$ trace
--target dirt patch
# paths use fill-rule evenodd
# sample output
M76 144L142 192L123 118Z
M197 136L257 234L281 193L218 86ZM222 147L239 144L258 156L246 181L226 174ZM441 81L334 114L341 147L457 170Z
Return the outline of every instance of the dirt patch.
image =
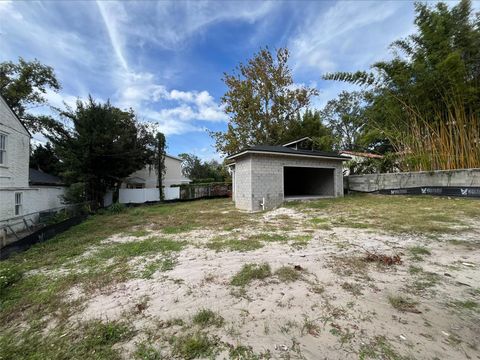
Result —
M368 249L373 253L398 253L427 240L413 236L397 236L362 230L335 228L331 231L317 231L312 234L312 240L302 249L293 249L285 243L269 243L257 250L245 252L226 251L214 252L201 247L189 246L179 253L176 266L170 271L155 273L151 279L134 279L117 285L106 294L98 293L86 301L84 310L75 316L71 321L96 319L113 320L128 317L139 331L178 318L189 324L193 315L200 309L210 309L227 320L221 328L209 329L209 334L219 337L221 343L234 345L243 344L249 346L257 353L270 352L275 359L287 354L292 358L317 359L320 352L328 358L355 359L372 344L377 344L379 353L386 347L399 356L454 358L467 354L472 357L476 356L476 334L480 328L474 318L461 318L445 306L448 298L468 296L465 291L474 286L480 275L478 267L457 267L449 278L444 275L444 264L466 261L476 264L480 263L480 254L451 254L451 247L431 248L436 258L422 260L423 271L439 274L440 280L423 295L413 295L416 306L416 312L400 311L390 304L389 299L398 294L405 294L409 285L422 275L409 274L409 267L419 263L406 257L391 267L365 261L365 252L359 249ZM253 281L243 289L237 289L229 283L244 264L269 263L273 274L266 279ZM302 268L302 278L291 282L284 282L274 275L277 268L297 266ZM207 230L195 230L182 235L183 239L194 242L203 241L216 234ZM277 215L294 214L289 209L279 210L267 219L274 219ZM166 338L180 329L161 329ZM148 298L139 314L137 305ZM451 340L452 333L460 342ZM361 269L355 261L362 261ZM459 281L467 285L458 285Z

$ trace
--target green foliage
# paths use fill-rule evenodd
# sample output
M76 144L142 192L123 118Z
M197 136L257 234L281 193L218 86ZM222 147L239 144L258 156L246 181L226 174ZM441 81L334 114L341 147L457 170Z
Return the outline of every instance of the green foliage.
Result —
M226 132L210 132L215 139L217 151L226 154L232 154L250 145L255 144L273 145L281 143L297 113L309 105L311 97L319 94L316 89L303 86L295 86L288 64L289 52L284 48L277 49L276 54L271 53L268 48L264 48L254 55L246 64L240 63L232 74L225 74L223 80L228 89L222 98L222 103L225 107L225 112L230 118Z
M480 102L480 27L469 0L462 0L453 6L440 1L434 5L419 2L415 4L415 20L416 32L405 39L396 40L391 46L393 50L393 59L375 63L370 73L363 72L349 73L342 72L324 75L324 79L345 81L364 86L366 106L364 112L365 120L362 138L369 148L383 151L393 149L408 158L411 154L415 157L404 165L405 169L422 170L473 167L477 166L480 159L480 149L478 145Z
M193 323L198 325L202 327L202 328L210 326L221 327L224 323L224 318L218 314L209 309L202 309L195 314L192 319Z
M21 279L23 274L17 267L3 263L1 264L0 265L0 292L3 291L14 284L19 280Z
M197 156L194 154L183 153L178 156L182 159L182 170L184 175L195 183L204 183L223 182L229 180L230 176L224 164L221 164L215 160L207 161L203 161Z
M119 214L125 211L126 210L126 206L124 204L120 203L116 202L118 203L114 203L107 208L107 212L112 215Z
M291 122L280 140L281 143L288 143L288 142L306 137L310 137L313 141L309 144L308 149L313 149L317 150L330 151L336 146L335 139L330 128L325 125L322 120L322 115L320 111L308 109L302 114L297 113L295 120Z
M380 173L388 173L398 171L398 164L399 160L397 155L394 153L388 153L383 155L383 158L367 158L359 160L351 160L344 163L344 167L348 168L349 172L348 171L349 175L367 174Z
M298 280L302 277L300 271L294 269L293 267L289 266L283 266L281 267L275 271L275 274L281 282L293 282Z
M66 220L70 218L71 217L71 213L70 215L69 212L64 209L55 213L55 214L47 219L46 224L49 225L58 223Z
M104 104L97 103L91 97L85 102L77 101L76 108L61 112L61 116L70 122L71 126L65 127L59 122L53 121L52 126L56 127L47 135L68 174L71 182L85 182L86 201L92 201L98 204L103 204L103 197L107 189L118 187L122 179L145 166L152 156L151 146L153 142L153 137L146 126L137 121L135 115L132 111L126 112L114 107L108 102Z
M47 334L36 327L25 330L19 340L18 332L9 331L0 335L0 347L2 351L1 355L2 359L20 359L24 360L51 359L59 360L64 359L87 359L96 360L100 359L117 360L121 359L120 352L112 347L116 344L129 339L135 334L127 325L121 322L111 322L92 321L85 323L81 323L78 329L64 328L57 329Z
M44 95L48 89L57 92L61 87L52 67L41 64L38 60L26 61L20 57L17 64L10 61L0 63L0 93L5 99L8 104L22 120L28 129L33 133L43 130L45 127L42 116L35 116L27 113L28 108L48 103Z
M175 337L171 340L173 343L173 354L180 358L185 359L206 358L211 357L218 352L218 348L219 342L217 338L211 338L207 335L203 333L196 333L194 334L186 335Z
M344 91L339 94L338 98L328 101L321 113L324 120L328 124L335 139L336 147L340 150L356 150L363 149L361 139L366 121L365 110L364 108L365 102L364 94L360 92L348 92Z
M138 360L160 360L164 359L164 358L158 350L151 345L144 343L139 343L141 344L137 344L136 349L134 354L134 358Z
M419 312L416 308L417 302L407 298L400 296L389 296L388 299L389 303L396 309L403 312Z
M31 153L30 158L29 164L30 168L33 168L44 172L48 174L57 176L60 175L61 167L60 161L50 143L48 143L44 146L41 144L36 146Z
M243 252L248 251L252 251L263 247L263 245L260 241L253 239L247 239L243 240L237 239L229 239L215 238L206 245L208 249L214 250L218 252L227 249L231 251L238 251Z
M257 279L261 280L271 276L271 269L269 263L264 263L262 264L245 264L239 272L233 277L231 281L231 285L238 286L244 286L248 284L252 281Z
M63 200L65 203L72 204L76 204L84 202L86 200L85 195L85 183L81 182L79 183L74 183L69 186L66 190L63 196Z

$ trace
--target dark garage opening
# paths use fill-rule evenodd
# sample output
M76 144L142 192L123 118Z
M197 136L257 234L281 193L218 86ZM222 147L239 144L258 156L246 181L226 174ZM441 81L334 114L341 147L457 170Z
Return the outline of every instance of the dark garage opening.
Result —
M328 196L334 196L334 169L301 167L284 167L284 197L295 198L317 197Z

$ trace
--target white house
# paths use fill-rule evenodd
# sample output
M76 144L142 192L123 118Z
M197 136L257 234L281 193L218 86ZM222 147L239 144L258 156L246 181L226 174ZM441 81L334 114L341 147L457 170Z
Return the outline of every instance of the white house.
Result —
M39 212L62 206L62 198L64 187L60 184L44 183L40 184L37 182L29 183L30 176L29 171L30 134L21 121L8 105L4 98L0 95L0 229L5 229L7 225L16 230L24 228L24 221L36 221Z
M121 203L143 203L151 201L160 201L158 186L158 174L156 169L152 166L147 166L142 169L135 172L125 179L120 188L118 201ZM180 198L180 191L179 187L172 187L172 185L188 184L192 181L184 176L182 170L182 159L168 154L165 157L165 173L163 176L163 188L166 201ZM110 190L104 198L104 205L107 206L113 202L113 194Z
M135 189L140 189L144 188L149 189L154 188L158 188L158 175L156 169L153 167L146 166L146 167L133 173L126 179L122 185L122 188ZM164 161L165 169L165 173L163 177L163 185L167 188L171 187L172 185L187 184L192 181L184 176L182 170L182 159L167 154Z

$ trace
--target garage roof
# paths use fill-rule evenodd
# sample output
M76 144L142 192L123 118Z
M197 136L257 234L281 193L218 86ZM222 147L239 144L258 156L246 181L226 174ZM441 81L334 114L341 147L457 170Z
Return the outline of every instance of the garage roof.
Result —
M325 158L332 159L340 161L346 161L352 159L346 156L342 156L337 153L333 152L329 152L314 150L297 149L284 146L256 145L245 149L235 154L228 156L226 160L232 160L241 156L254 153L261 154L270 154L292 156L302 156L310 157Z

